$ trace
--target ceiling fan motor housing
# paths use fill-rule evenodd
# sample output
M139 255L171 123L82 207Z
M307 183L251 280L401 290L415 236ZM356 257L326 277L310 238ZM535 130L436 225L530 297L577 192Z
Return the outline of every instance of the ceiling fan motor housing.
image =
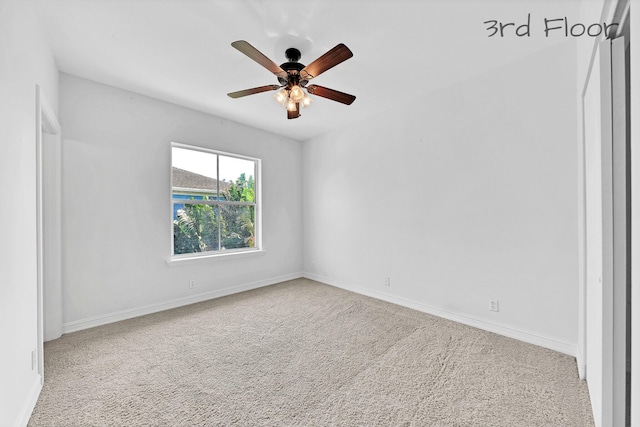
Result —
M301 57L301 53L298 49L294 48L290 48L285 51L285 56L289 61L293 62L297 62L299 61Z
M292 77L299 75L300 71L304 69L305 65L299 62L301 57L301 53L298 49L294 48L290 48L285 51L285 56L289 61L284 63L279 66L288 73L288 78L282 77L278 77L279 82L283 85L291 86L299 83L297 78L292 79Z

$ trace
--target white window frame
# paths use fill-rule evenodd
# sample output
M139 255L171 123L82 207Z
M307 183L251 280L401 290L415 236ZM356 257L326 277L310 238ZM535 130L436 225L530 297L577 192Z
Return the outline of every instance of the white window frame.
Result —
M240 256L263 253L262 230L262 202L261 179L261 159L253 157L187 144L176 142L171 142L170 149L170 166L169 195L170 207L169 211L170 217L170 257L167 262L170 265L177 263L182 264L187 264L193 261L224 259L233 258ZM173 158L171 153L173 148L178 148L201 152L205 153L251 161L255 163L254 178L255 201L253 203L243 202L203 201L198 201L197 204L220 205L233 205L254 206L254 214L255 218L254 229L255 242L254 247L246 248L222 249L217 251L199 252L184 254L174 254L174 202L179 199L173 199ZM219 157L218 158L217 173L219 179ZM180 198L180 204L186 201Z

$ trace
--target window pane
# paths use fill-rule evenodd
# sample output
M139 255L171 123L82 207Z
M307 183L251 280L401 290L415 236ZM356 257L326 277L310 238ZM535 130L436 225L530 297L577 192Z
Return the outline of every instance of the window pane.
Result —
M209 205L189 204L174 204L174 212L176 212L176 217L174 220L174 255L180 254L201 252L214 251L219 249L218 212L218 207Z
M171 147L172 159L172 195L173 255L218 253L224 250L255 249L257 245L255 238L257 225L255 220L256 210L256 175L260 160L239 158L203 148L183 146L177 143Z
M172 146L172 187L174 195L179 193L182 198L200 200L205 197L211 200L217 198L217 155L210 153L194 150L184 149Z
M221 221L221 249L227 249L255 247L255 206L230 205L219 205Z
M250 160L240 159L220 155L219 159L221 187L221 191L226 200L231 201L236 201L255 202L255 162Z

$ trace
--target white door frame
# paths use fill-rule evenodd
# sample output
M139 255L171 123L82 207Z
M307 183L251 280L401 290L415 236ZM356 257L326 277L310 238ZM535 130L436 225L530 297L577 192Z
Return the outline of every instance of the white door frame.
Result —
M627 166L627 101L626 92L627 88L626 63L625 55L628 38L624 35L611 40L611 64L612 142L611 158L612 164L612 197L613 217L612 244L613 261L612 268L613 305L612 321L613 347L612 351L613 415L613 425L625 425L626 408L627 328L627 308L628 256L627 251L629 243L628 238L628 198L627 177L629 172Z
M606 191L611 182L610 129L610 114L603 110L610 106L606 99L608 95L601 87L606 88L607 84L601 85L601 81L609 81L608 67L601 64L601 59L607 55L601 55L600 50L608 48L608 41L598 44L582 97L584 126L583 160L584 180L584 276L585 322L584 327L585 337L583 362L586 363L586 379L588 383L594 418L597 427L611 424L603 420L610 419L612 412L611 404L612 386L609 370L611 363L612 335L611 331L612 301L610 270L612 254L609 239L612 235L612 209L607 209L611 204L611 192Z
M631 128L631 197L632 203L631 212L631 244L632 248L631 267L631 302L632 306L631 353L631 427L640 427L640 255L640 121L638 114L640 110L640 85L632 83L631 88L631 109L632 113ZM630 15L630 25L631 29L630 38L631 47L630 56L630 75L637 77L640 73L640 8L636 8ZM640 6L640 1L632 0L633 6ZM637 78L633 81L637 83Z
M44 340L52 338L45 328L45 321L48 328L59 329L61 336L62 326L61 283L61 209L60 154L61 128L54 112L40 87L36 84L36 183L37 275L37 349L36 362L41 384L44 384ZM45 320L45 297L48 315Z
M612 17L607 22L621 22L616 38L595 44L583 92L583 145L579 147L580 165L581 212L579 216L581 232L580 241L581 264L580 279L580 317L577 355L580 377L588 380L596 426L624 425L626 381L626 268L627 206L625 181L626 177L626 132L617 132L625 127L625 97L624 66L624 38L620 37L629 9L629 1L613 2L610 11L603 10L603 14ZM637 407L638 386L632 384L631 410L634 426L640 426ZM602 158L588 160L587 145ZM638 330L632 328L632 346L637 343ZM636 362L632 375L637 378L640 364ZM638 310L636 303L631 305L636 319ZM594 197L599 198L600 207L593 205ZM599 225L593 222L594 216L601 216ZM637 349L632 360L638 361ZM637 169L632 162L631 173ZM591 193L592 204L587 203ZM590 233L599 239L589 238ZM597 255L589 258L589 253ZM632 191L638 188L632 185Z

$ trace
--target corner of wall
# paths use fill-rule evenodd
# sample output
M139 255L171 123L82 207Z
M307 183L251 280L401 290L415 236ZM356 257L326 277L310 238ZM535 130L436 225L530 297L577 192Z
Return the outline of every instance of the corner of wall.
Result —
M43 386L42 385L42 379L40 375L33 379L33 383L20 411L14 424L10 425L23 426L27 426L32 413L35 407L41 391Z

